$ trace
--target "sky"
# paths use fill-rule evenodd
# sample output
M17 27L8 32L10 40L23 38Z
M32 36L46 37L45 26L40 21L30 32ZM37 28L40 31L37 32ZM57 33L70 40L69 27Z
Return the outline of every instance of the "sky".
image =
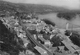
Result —
M45 4L49 5L62 7L70 9L80 9L80 0L6 0L4 1L8 1L16 3L25 3L38 4Z

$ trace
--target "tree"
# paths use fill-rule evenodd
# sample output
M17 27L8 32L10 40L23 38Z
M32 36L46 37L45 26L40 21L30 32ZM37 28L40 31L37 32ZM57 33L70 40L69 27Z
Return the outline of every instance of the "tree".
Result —
M71 30L73 31L67 30L65 33L66 36L71 36L69 37L74 44L79 46L80 48L80 34L76 31L75 31ZM69 34L73 33L72 34L72 35Z
M61 46L62 43L60 42L62 41L59 36L54 35L56 36L52 37L52 39L50 40L53 44L54 42L53 46Z
M2 43L0 43L1 49L0 50L8 53L11 55L18 55L20 51L24 51L25 49L23 48L23 44L24 45L22 40L18 37L17 36L17 35L13 33L9 30L8 30L4 24L3 25L2 21L0 21L0 41L4 42Z
M55 23L50 21L51 20L45 19L42 20L47 24L54 26L55 26Z
M76 17L76 13L73 13L70 12L66 13L59 13L58 12L57 17L66 19L67 20L71 20Z
M71 41L76 45L80 47L80 34L77 32L73 31L71 36L70 37Z

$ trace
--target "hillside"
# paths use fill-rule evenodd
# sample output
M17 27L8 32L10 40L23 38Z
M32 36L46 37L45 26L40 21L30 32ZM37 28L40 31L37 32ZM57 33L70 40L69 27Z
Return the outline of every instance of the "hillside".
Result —
M75 11L66 9L61 7L57 7L48 5L34 4L29 4L17 3L13 3L4 1L0 1L0 11L6 11L4 10L12 12L13 11L24 12L28 13L33 12L40 13L44 13L57 12L80 12L80 11L76 11L75 9Z

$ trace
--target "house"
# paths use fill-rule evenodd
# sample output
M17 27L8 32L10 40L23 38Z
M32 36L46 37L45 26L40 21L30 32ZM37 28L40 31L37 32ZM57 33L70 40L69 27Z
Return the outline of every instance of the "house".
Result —
M41 41L45 42L46 41L43 37L42 35L38 35L38 37Z
M58 46L58 48L60 51L64 51L64 47L66 46Z
M45 50L38 46L35 46L37 47L33 47L42 55L48 55L46 50Z
M54 52L58 50L58 48L56 47L52 47L50 48L52 53L53 52Z
M71 50L71 53L77 52L76 51L72 46L70 42L68 41L63 40L62 42L66 47L70 52Z
M48 40L47 39L44 43L44 45L48 47L48 48L52 47L52 43Z

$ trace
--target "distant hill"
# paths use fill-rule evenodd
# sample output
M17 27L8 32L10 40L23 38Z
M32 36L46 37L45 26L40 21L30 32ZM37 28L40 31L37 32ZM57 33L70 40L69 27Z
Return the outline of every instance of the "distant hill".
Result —
M8 11L12 12L13 11L24 12L28 12L26 13L30 12L43 13L57 12L80 12L80 11L74 10L76 11L72 10L69 10L62 7L57 7L48 5L34 4L29 4L17 3L13 3L5 1L0 1L0 11Z

